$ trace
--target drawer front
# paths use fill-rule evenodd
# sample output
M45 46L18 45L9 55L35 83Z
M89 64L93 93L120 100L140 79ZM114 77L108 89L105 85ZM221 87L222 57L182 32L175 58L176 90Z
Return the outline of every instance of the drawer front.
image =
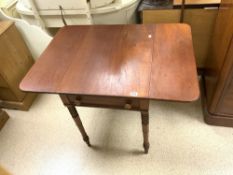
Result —
M4 79L0 76L0 87L8 87L8 85Z
M147 108L149 102L148 101L150 100L143 100L126 98L116 97L111 97L93 96L88 96L72 95L68 95L69 100L73 105L80 106L95 107L114 108L120 109L135 110L142 110Z

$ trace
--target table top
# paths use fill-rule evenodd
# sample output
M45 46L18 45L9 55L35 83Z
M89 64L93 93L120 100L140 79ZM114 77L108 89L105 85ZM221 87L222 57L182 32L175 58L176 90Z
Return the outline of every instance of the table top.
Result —
M162 24L146 25L142 24L138 25L102 25L80 26L68 26L61 28L52 41L29 71L20 84L20 88L25 91L45 93L70 94L92 95L103 96L132 97L139 98L184 101L191 101L196 100L199 96L199 88L190 27L185 24Z

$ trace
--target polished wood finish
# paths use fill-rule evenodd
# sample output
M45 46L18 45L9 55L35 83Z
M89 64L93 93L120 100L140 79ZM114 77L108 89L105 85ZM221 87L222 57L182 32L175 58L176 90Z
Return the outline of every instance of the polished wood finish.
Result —
M148 154L149 146L150 146L149 141L149 112L147 111L142 111L141 114L142 127L143 137L143 146L146 154L147 152Z
M192 6L185 6L183 17L183 23L189 24L191 26L193 42L197 65L198 68L204 68L213 34L213 30L218 12L218 6L219 2L215 3L207 0L203 1L186 1L186 5L190 5L192 2ZM141 12L142 18L142 23L144 24L171 23L175 23L180 22L181 11L181 7L179 5L178 7L161 9L146 9ZM183 0L180 0L180 4L181 2Z
M187 101L192 101L196 100L199 96L199 87L197 79L196 65L194 55L192 43L191 31L188 25L181 24L173 25L161 24L160 27L155 28L153 35L154 35L154 48L151 77L149 95L150 98L160 99L164 100ZM182 29L180 28L182 25Z
M233 95L232 97L233 89L233 58L232 60L233 52L233 24L232 20L228 20L233 18L233 0L223 0L220 9L216 23L214 34L209 57L206 63L205 79L206 95L206 102L207 110L210 114L209 116L205 116L207 123L219 125L226 125L222 123L226 123L229 127L229 123L232 123L231 125L233 127L233 122L222 122L225 121L233 120Z
M28 73L20 85L21 89L25 91L41 92L46 93L73 94L90 95L128 97L175 100L180 101L192 101L198 98L199 94L198 84L192 45L191 31L188 25L182 24L159 24L157 25L141 25L89 26L68 26L61 29L37 62ZM173 88L168 87L173 83Z
M14 106L4 106L5 103L9 104L12 103L25 103L25 98L28 93L23 92L19 88L19 84L20 82L34 62L30 53L20 34L17 30L13 22L7 21L1 21L0 24L0 81L0 95L1 107L7 107L14 108ZM25 106L25 108L29 109L29 106Z
M161 24L159 25L121 25L107 26L103 25L87 26L67 26L61 29L45 51L24 78L20 85L21 90L44 93L54 93L59 94L65 106L67 107L80 131L85 142L90 145L89 140L75 107L76 106L99 107L141 111L143 138L144 153L148 153L149 145L149 99L156 99L182 101L192 101L197 99L199 95L199 91L195 61L192 44L191 31L188 25L180 24Z
M9 118L8 114L0 108L0 129L2 129L2 128L5 124Z
M21 88L25 90L41 92L72 93L77 94L119 96L130 96L147 97L148 93L152 56L152 39L147 37L153 30L152 26L131 25L127 26L118 25L114 26L70 26L62 28L58 33L55 38L42 55L38 61L29 72L26 77L26 79L31 79L32 82L24 81L21 84ZM42 66L46 66L41 73L37 71Z

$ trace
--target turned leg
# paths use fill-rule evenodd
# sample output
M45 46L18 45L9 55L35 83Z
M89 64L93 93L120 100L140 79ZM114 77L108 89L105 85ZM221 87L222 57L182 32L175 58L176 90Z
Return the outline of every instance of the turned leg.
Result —
M89 146L91 146L91 144L90 144L88 135L87 135L82 123L80 119L79 115L77 111L73 105L67 105L67 107L69 111L72 116L72 117L75 122L75 123L79 129L79 130L82 135L83 139L87 144Z
M149 147L149 141L148 137L149 133L149 112L147 111L141 111L141 119L142 123L143 139L143 145L145 153L148 153Z

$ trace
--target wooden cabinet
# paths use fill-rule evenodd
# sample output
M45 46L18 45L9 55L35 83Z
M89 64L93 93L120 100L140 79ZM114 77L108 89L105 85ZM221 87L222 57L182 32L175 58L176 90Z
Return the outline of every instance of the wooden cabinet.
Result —
M190 25L192 30L193 42L196 60L198 68L204 68L205 62L208 55L208 51L210 46L210 43L213 33L214 26L216 18L218 11L219 10L215 8L211 9L207 8L203 7L205 8L190 9L186 9L184 12L184 23L186 23Z
M157 9L155 10L143 10L142 13L142 23L146 24L161 23L179 23L180 21L180 13L181 13L180 9Z
M229 126L233 126L233 19L233 0L222 0L221 6L218 14L212 42L209 55L206 64L206 68L204 77L205 83L205 97L204 103L205 121L210 124Z
M30 53L28 49L21 36L17 30L13 22L7 21L1 21L0 24L0 82L0 107L5 108L5 107L9 108L20 109L24 110L28 109L30 105L35 97L35 95L33 94L22 92L19 88L19 84L20 82L34 62Z
M216 18L218 12L219 0L201 0L203 1L186 0L186 3L184 13L184 22L190 25L192 29L193 41L196 60L198 68L204 68L205 62L207 57L214 26ZM180 22L181 10L181 0L173 0L173 8L168 9L170 8L150 9L151 10L143 9L141 15L142 19L142 23L148 24L153 23L173 23Z

